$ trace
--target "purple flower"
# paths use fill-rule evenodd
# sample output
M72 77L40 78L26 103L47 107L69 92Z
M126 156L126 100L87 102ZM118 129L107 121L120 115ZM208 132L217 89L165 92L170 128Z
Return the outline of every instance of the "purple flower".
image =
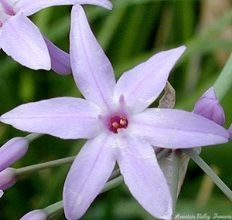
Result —
M34 210L28 213L21 218L19 219L22 220L46 220L48 217L47 213L43 210L41 209L37 209L39 210Z
M11 139L0 148L0 159L1 157L0 164L0 171L4 170L5 169L11 165L25 155L28 149L29 141L27 138L21 137L16 137L12 139Z
M225 114L223 109L218 100L216 96L215 91L213 87L211 87L204 93L196 103L194 107L194 113L201 115L217 123L222 126L224 125L225 121Z
M171 69L185 50L184 46L158 53L143 63L124 73L116 84L111 64L93 35L81 6L77 5L72 8L72 20L70 36L70 56L75 82L85 98L60 97L22 105L1 116L1 121L22 130L38 133L44 133L66 139L74 139L83 138L88 139L73 163L65 182L63 196L65 216L69 219L78 219L84 214L92 202L102 189L112 172L117 161L125 182L132 194L143 207L155 217L163 219L170 219L172 214L172 200L168 186L154 153L153 146L175 149L180 148L189 148L228 142L228 132L218 124L194 113L181 110L168 109L148 108L159 95L164 88Z
M69 55L55 46L55 45L43 37L38 28L27 17L46 7L57 5L88 4L94 4L102 6L107 8L111 8L111 3L107 0L35 0L37 1L29 0L0 0L0 47L10 56L15 60L23 65L33 69L43 69L48 70L51 68L58 73L63 74L69 74L71 71L69 59Z

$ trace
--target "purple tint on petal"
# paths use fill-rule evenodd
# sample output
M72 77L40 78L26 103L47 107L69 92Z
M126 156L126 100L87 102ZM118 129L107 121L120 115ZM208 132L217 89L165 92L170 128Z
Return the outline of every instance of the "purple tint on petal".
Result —
M102 107L103 108L108 108L112 101L113 93L113 89L115 85L115 79L113 71L111 64L101 47L97 41L90 28L84 11L82 7L78 5L74 5L72 11L72 18L70 34L70 54L71 64L75 81L78 87L85 98Z
M141 112L151 104L157 98L164 88L165 86L170 72L173 67L185 50L185 45L177 48L161 52L156 54L146 61L138 65L132 69L126 72L121 76L116 85L114 93L114 98L117 102L119 98L122 94L123 95L128 106L134 112Z
M5 169L14 163L25 155L28 149L29 142L27 138L20 137L16 137L12 139L11 139L0 148L0 159L1 157L0 164L0 171L4 170Z
M117 159L119 165L120 171L124 178L124 180L129 189L132 194L145 210L146 210L152 215L160 219L170 219L172 214L172 201L170 192L167 183L163 174L159 166L156 158L155 153L151 145L146 141L141 139L129 138L125 138L123 142L123 146L119 148L119 153Z
M101 124L98 120L98 116L100 112L98 108L93 104L85 100L80 98L65 97L61 97L21 105L10 111L1 116L0 121L4 123L9 124L21 130L31 132L42 134L48 134L65 139L92 138L96 136L101 130L99 127Z
M60 49L45 37L44 38L45 42L47 46L50 55L51 61L51 66L52 70L61 75L67 75L71 73L72 72L70 62L70 58L69 54Z
M130 132L135 135L145 138L154 146L166 148L189 148L209 145L213 145L227 142L229 137L228 131L216 123L212 121L194 113L181 110L167 109L160 109L150 108L143 112L134 116L131 120Z
M94 139L88 140L77 156L71 167L66 179L64 186L63 197L64 211L67 219L79 219L86 211L93 201L103 188L106 182L110 176L113 170L116 161L113 156L112 149L109 147L110 143L110 139L105 135L100 135Z
M28 213L21 218L19 219L22 220L47 220L48 216L46 212L41 209L37 209L39 210L34 210Z
M213 121L222 126L224 125L225 121L225 114L223 109L218 100L216 96L215 91L213 87L212 87L206 91L200 98L196 103L194 108L193 112L209 119Z
M0 172L0 189L4 190L9 188L16 183L15 169L11 168L6 168L6 169Z
M38 28L26 17L20 13L19 13L14 16L10 18L4 23L0 37L1 46L4 51L15 60L21 64L35 70L39 69L43 69L48 70L51 68L50 58L47 47L41 34Z
M21 0L16 3L17 8L21 11L26 15L28 16L33 14L45 8L58 5L65 5L84 4L90 4L103 7L107 9L112 9L112 4L110 1L106 0L35 0L37 1L29 0Z

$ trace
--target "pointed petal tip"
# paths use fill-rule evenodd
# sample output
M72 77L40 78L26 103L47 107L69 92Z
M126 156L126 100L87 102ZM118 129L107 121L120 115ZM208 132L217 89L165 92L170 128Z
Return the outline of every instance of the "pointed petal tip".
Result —
M64 184L63 195L63 200L64 210L66 218L72 220L81 218L86 212L89 207L96 197L101 191L108 179L112 172L116 161L112 157L112 153L111 148L108 147L112 140L107 138L107 135L100 135L94 139L88 140L77 156L72 165L69 171L66 179Z
M39 29L31 20L21 13L17 13L17 14L6 21L1 29L1 47L4 52L13 59L17 62L29 68L37 70L39 69L50 70L51 68L51 62L48 50L46 45L42 37L41 33Z
M113 6L111 2L112 1L106 0L95 0L90 4L93 4L97 6L101 6L105 8L105 9L112 10ZM86 3L87 5L87 2Z
M112 1L106 0L95 0L90 4L95 4L93 5L104 7L105 9L112 10L113 6L111 2ZM88 4L87 1L86 4Z
M72 22L70 32L70 60L74 78L77 86L84 97L88 100L103 108L108 108L112 98L113 94L113 89L115 86L115 78L112 65L95 37L88 23L88 21L84 11L82 7L78 5L75 5L72 10L71 16L72 18Z
M210 87L209 89L205 91L205 93L201 96L203 97L215 99L217 99L216 92L214 88L215 87Z
M175 50L181 55L184 53L187 48L185 45L181 45L183 46L180 46L174 49Z
M106 4L105 8L109 10L112 10L113 6L113 5L109 0Z

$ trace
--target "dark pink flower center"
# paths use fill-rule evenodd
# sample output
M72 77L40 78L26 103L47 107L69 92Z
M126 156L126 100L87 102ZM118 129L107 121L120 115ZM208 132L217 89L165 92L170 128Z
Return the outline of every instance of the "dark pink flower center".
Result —
M128 119L124 116L120 115L120 116L117 115L112 117L109 120L109 130L115 133L118 133L118 130L122 128L127 128L128 124Z

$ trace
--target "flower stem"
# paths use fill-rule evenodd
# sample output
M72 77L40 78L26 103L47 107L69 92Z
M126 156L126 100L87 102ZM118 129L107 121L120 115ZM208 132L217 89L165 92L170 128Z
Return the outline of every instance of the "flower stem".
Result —
M60 201L55 203L45 208L44 209L44 210L47 214L48 215L48 219L53 219L53 217L57 215L59 213L63 211L63 202L62 200Z
M221 100L222 100L225 95L231 87L232 85L232 79L231 81L232 75L232 54L231 54L224 67L222 71L219 76L215 82L213 86L217 94L218 99Z
M172 181L171 188L172 200L173 216L172 216L174 220L175 211L176 207L176 203L178 195L179 172L180 162L180 158L178 152L179 151L173 150L172 153L172 166L173 164Z
M116 187L122 183L123 182L123 178L121 175L107 182L104 187L102 191L101 192L101 193L111 190L111 189Z
M71 163L75 158L75 156L70 156L72 157L68 157L60 159L47 162L33 165L28 166L21 168L15 170L15 175L16 173L17 177L31 173L37 171L53 167L62 165L67 163Z
M28 135L24 138L26 138L31 142L40 137L41 135L42 137L42 134L32 133Z
M182 151L187 154L204 172L210 177L213 181L221 190L230 200L231 202L232 200L232 192L228 187L217 175L208 165L198 154L194 149L187 149Z

